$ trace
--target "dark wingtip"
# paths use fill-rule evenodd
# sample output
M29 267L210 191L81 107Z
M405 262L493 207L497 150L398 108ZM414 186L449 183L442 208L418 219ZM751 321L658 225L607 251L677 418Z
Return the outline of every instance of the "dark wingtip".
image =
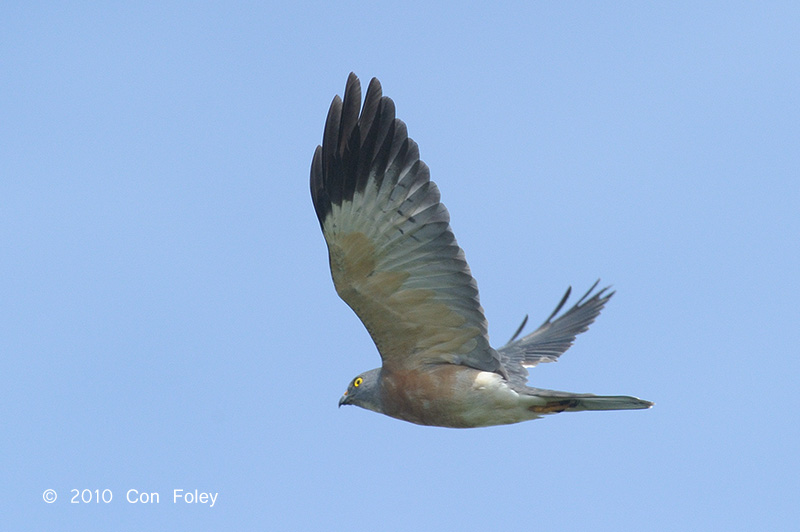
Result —
M544 322L542 325L543 326L551 322L552 319L558 314L565 304L569 298L571 294L572 287L569 285L564 295L554 310Z
M522 322L515 332L506 344L507 345L513 342L520 334L524 328L527 323L529 316L526 314Z
M356 192L363 190L371 179L379 187L388 174L390 180L396 181L401 167L410 167L420 181L429 180L427 168L420 160L416 144L408 138L404 124L395 118L395 106L391 99L383 95L380 81L376 78L371 79L362 104L361 84L357 75L351 71L348 77L343 97L335 96L331 104L325 126L321 152L312 163L311 191L320 225L332 210L332 206L351 200Z
M370 81L368 88L368 90L373 90L382 91L381 83L380 82L377 77L373 77Z

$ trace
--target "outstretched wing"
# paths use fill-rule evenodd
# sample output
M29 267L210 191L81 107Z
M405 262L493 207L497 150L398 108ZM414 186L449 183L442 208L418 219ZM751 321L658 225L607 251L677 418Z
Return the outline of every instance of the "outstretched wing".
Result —
M599 279L578 301L575 305L557 319L553 319L563 307L572 291L570 287L556 308L539 328L519 340L513 341L521 331L522 326L508 344L498 350L503 364L509 375L512 385L526 386L528 374L527 368L532 367L541 362L553 362L572 345L577 335L588 330L614 292L607 293L607 287L590 296L599 282Z
M368 330L380 353L385 367L408 368L430 363L453 363L504 374L498 355L489 345L486 320L479 302L477 285L450 228L448 211L440 201L439 189L429 178L429 169L420 159L416 143L408 137L405 124L396 118L393 100L381 96L381 86L377 79L371 79L362 110L360 81L352 72L348 79L343 101L336 96L331 105L325 127L322 146L318 146L313 159L310 182L312 199L328 248L332 276L338 294L355 312Z

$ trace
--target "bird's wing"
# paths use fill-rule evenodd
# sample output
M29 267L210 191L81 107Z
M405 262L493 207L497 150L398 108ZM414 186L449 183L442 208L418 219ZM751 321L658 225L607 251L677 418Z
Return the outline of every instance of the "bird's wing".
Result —
M312 199L328 247L331 272L337 293L355 312L368 330L382 357L384 367L407 368L430 363L453 363L504 374L498 355L489 345L486 320L479 302L477 285L450 228L448 211L440 201L439 189L429 178L429 168L420 160L417 144L408 137L405 124L396 118L393 100L381 96L381 86L377 79L372 79L361 110L361 87L357 77L351 72L342 101L337 95L331 104L325 127L322 146L318 146L313 159L310 182Z
M606 303L614 293L605 288L591 295L599 282L598 280L575 305L557 319L553 320L565 304L571 292L570 288L550 316L538 329L518 340L514 341L521 330L522 325L508 344L497 350L513 384L524 386L527 380L528 372L526 368L532 367L541 362L553 362L572 345L577 335L586 331L600 313Z

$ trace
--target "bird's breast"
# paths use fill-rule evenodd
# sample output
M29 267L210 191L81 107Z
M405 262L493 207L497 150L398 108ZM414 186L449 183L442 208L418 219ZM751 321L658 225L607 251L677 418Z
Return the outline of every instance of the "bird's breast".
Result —
M381 371L381 392L385 414L418 424L463 428L519 422L519 395L509 387L504 378L495 373L482 371L464 366L449 364L443 364L408 370Z

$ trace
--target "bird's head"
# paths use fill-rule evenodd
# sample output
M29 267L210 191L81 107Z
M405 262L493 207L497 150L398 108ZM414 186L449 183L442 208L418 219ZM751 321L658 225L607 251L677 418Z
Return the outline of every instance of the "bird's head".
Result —
M381 413L383 412L380 394L380 369L378 368L362 373L353 379L339 401L339 408L343 405L353 405L377 412Z

